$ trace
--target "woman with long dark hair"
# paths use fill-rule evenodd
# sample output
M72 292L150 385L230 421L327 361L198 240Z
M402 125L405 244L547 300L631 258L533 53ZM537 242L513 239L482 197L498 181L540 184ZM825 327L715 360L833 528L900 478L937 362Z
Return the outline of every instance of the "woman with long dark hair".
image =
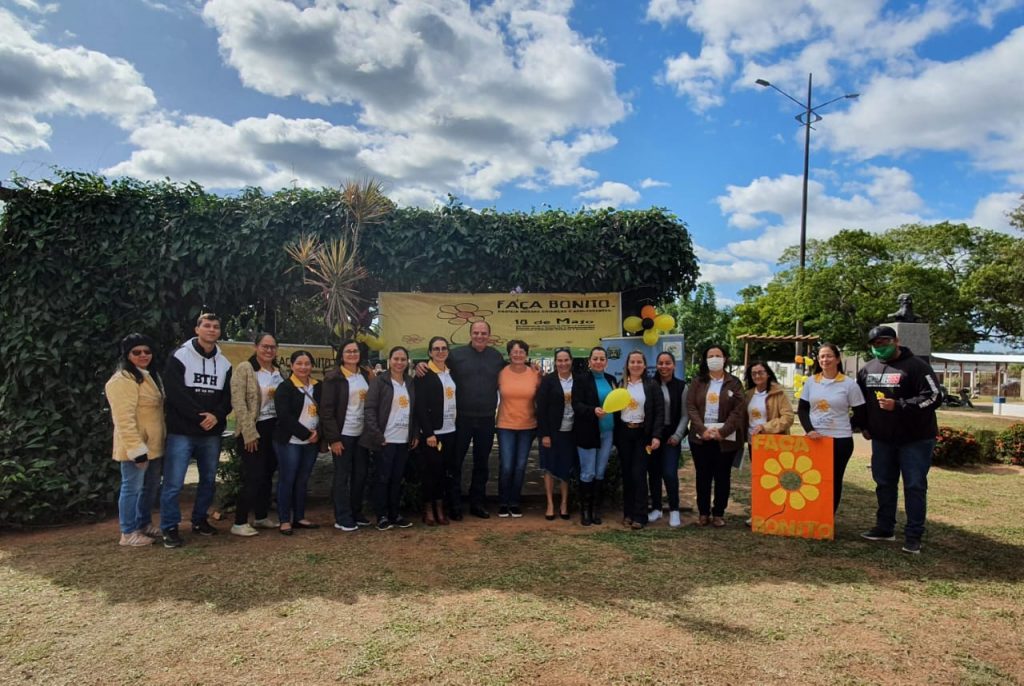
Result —
M278 493L279 533L292 536L294 529L314 529L320 527L305 518L305 508L309 479L316 461L320 436L319 408L321 404L322 384L312 377L313 363L312 355L304 350L297 350L290 356L291 376L277 387L274 399L278 422L274 432L279 466Z
M456 493L457 488L448 488L449 483L457 483L462 475L456 473L456 385L447 364L449 352L449 343L444 337L436 336L431 338L428 344L429 363L423 376L415 377L416 412L420 435L419 461L423 501L423 522L429 526L450 524L445 509L445 492Z
M572 394L574 381L572 371L573 360L569 348L555 349L555 373L543 376L537 395L537 410L538 434L540 438L539 453L540 466L544 471L544 478L547 506L545 517L549 521L555 519L554 492L554 479L559 479L561 497L558 515L566 521L570 518L568 509L569 481L575 469L577 459L573 428L574 424L574 413L572 405Z
M393 527L406 528L413 524L400 515L402 481L409 452L418 444L415 416L415 389L408 376L409 357L407 349L397 345L389 352L387 373L379 375L371 382L365 405L364 429L360 442L375 455L376 474L375 503L378 530L387 530Z
M646 374L647 363L643 351L634 350L627 355L625 372L620 387L626 389L630 396L628 404L619 414L615 429L615 440L621 465L623 482L623 524L634 529L642 529L648 524L647 495L647 462L661 445L661 431L664 424L664 402L662 392L658 384Z
M365 403L370 383L363 348L354 339L346 339L339 348L335 368L326 374L323 385L322 428L324 439L332 453L333 467L332 497L334 508L334 528L350 533L370 523L362 511L369 459L366 449L358 443L363 432Z
M833 511L837 511L841 499L843 478L853 451L853 432L855 426L863 426L866 408L862 391L854 378L848 377L843 373L840 349L834 344L825 342L819 347L812 373L802 387L798 405L798 415L808 438L813 440L825 437L833 438Z
M656 358L657 381L664 403L664 423L658 431L660 446L653 451L648 462L648 479L651 503L651 510L648 515L648 522L657 521L662 515L662 483L666 490L669 509L669 526L675 528L681 526L679 486L679 472L682 446L681 442L685 436L688 419L685 409L685 382L675 376L676 360L672 352L662 351Z
M574 431L580 468L580 489L581 525L602 524L601 508L603 492L603 482L613 443L614 433L614 414L604 412L602 405L606 397L615 387L615 378L605 372L607 365L607 351L602 347L598 346L591 349L588 360L589 371L574 377L572 402L574 417Z
M231 379L232 405L236 420L235 434L242 482L235 514L235 521L230 533L245 537L258 535L257 529L276 529L280 524L269 518L273 475L277 468L277 459L273 441L277 419L274 397L277 387L284 381L275 358L278 348L276 339L271 333L261 333L255 338L253 355L235 367ZM248 521L250 511L256 519L251 526Z
M120 546L139 547L151 545L161 536L160 528L151 524L151 515L161 476L161 463L152 463L163 456L166 433L164 419L164 393L158 374L150 370L155 348L153 340L143 334L131 333L120 341L120 357L118 367L104 387L114 425L112 458L120 465L121 482L119 502Z
M691 384L687 394L687 411L690 423L689 440L695 468L698 515L697 526L722 527L726 525L724 517L730 494L732 465L738 451L742 448L744 441L746 407L742 385L739 379L727 372L728 352L725 346L712 343L702 351L698 374ZM714 491L714 500L712 505L712 487Z

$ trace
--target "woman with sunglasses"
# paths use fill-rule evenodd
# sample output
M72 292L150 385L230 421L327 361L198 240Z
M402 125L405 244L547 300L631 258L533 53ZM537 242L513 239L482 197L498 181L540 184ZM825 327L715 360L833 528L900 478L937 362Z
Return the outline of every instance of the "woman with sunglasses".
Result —
M420 434L419 461L423 501L423 522L429 526L450 524L445 509L445 493L451 494L458 493L458 484L460 480L455 463L456 445L456 385L447 364L450 343L443 337L435 336L428 343L429 362L424 375L415 377L416 411Z
M120 546L139 547L151 545L161 536L160 528L151 525L151 514L161 476L161 464L152 462L163 456L165 435L163 388L158 375L150 371L154 348L152 338L133 332L120 341L120 357L118 368L104 386L114 425L112 458L120 465L121 483L119 502Z

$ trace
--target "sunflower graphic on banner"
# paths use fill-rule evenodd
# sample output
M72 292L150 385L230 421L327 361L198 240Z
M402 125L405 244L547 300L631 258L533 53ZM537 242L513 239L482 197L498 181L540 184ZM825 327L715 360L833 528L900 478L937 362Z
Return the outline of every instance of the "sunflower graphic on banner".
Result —
M751 528L756 533L817 539L834 539L833 492L833 440L829 438L811 439L801 436L758 434L751 440L752 502Z

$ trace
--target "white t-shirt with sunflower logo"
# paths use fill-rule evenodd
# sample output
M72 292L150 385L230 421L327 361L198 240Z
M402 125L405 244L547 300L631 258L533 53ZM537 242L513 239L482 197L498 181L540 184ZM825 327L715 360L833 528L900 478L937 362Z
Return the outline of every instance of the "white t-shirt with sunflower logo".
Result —
M274 402L274 396L277 387L283 380L281 373L277 368L268 371L261 368L257 372L257 382L261 398L261 405L259 414L257 418L257 422L266 420L276 418L276 410Z
M644 408L646 397L643 380L638 380L625 383L625 387L629 393L630 399L626 408L621 411L621 420L625 423L641 423L645 420Z
M443 390L443 410L442 415L443 419L441 428L435 433L440 434L449 434L456 430L455 424L456 418L456 386L449 369L446 368L443 372L437 372L438 377L441 382Z
M865 401L862 393L855 380L840 373L833 379L827 379L820 373L807 378L801 390L800 400L807 401L810 406L810 421L815 430L823 435L835 438L848 438L853 436L849 415L851 408L863 405Z
M747 407L748 417L748 434L752 436L753 429L757 426L765 424L767 420L767 410L766 405L767 389L764 391L755 391Z
M365 399L368 392L368 383L362 374L350 372L342 367L342 371L348 382L349 395L344 424L342 428L342 434L351 437L357 437L362 435L364 426L364 409Z
M314 400L313 391L313 381L307 386L295 385L302 393L304 397L303 406L299 418L299 423L311 432L316 431L319 426L318 406ZM305 445L310 443L309 439L302 440L292 435L289 442L293 444Z
M411 405L410 398L406 384L391 379L394 393L390 412L384 434L385 442L390 444L399 443L407 443L409 439L410 409Z
M719 405L724 379L716 380L711 378L706 393L706 400L704 418L704 422L705 426L720 425L719 418Z

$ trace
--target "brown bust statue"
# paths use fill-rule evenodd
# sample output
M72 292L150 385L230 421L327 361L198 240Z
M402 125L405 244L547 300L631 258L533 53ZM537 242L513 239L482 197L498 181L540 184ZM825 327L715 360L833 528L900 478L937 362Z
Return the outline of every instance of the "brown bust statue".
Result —
M913 312L913 297L908 293L903 293L898 296L897 300L899 307L896 312L888 315L889 320L899 322L918 322L922 319Z

